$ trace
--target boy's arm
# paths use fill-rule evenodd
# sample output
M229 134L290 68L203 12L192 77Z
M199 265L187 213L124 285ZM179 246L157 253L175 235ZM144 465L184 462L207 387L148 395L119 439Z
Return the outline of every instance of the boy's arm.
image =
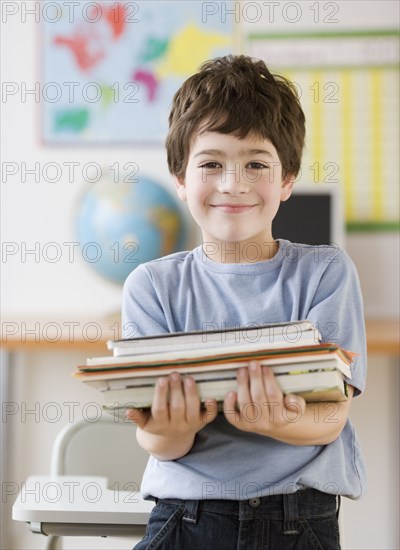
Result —
M189 452L193 445L196 433L215 418L218 411L216 402L212 401L205 402L205 410L202 410L194 379L186 377L183 382L178 373L173 373L169 378L158 378L156 386L151 411L143 411L135 409L128 412L127 417L137 424L137 440L142 447L159 460L174 460L180 458Z
M224 406L226 419L238 429L267 436L292 445L326 445L334 441L340 434L347 420L353 395L353 387L349 385L349 396L347 401L336 403L312 403L306 404L303 398L294 395L284 396L278 385L272 372L266 367L262 367L257 361L249 363L249 368L239 369L238 374L238 393L232 392L226 397Z
M173 460L181 457L188 453L193 445L196 433L217 416L217 407L215 402L211 401L205 404L206 410L201 409L200 402L194 380L187 377L183 383L179 375L169 377L158 379L153 400L151 411L145 411L133 409L127 412L127 418L131 419L137 426L137 440L142 447L159 460ZM166 333L171 330L154 287L151 275L145 265L140 265L130 275L124 284L122 314L124 338Z

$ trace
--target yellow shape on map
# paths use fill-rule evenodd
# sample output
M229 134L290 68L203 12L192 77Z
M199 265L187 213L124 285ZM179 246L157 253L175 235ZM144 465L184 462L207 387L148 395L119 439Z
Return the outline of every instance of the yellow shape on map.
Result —
M160 251L160 255L166 255L172 253L174 250L179 237L179 233L182 228L181 225L181 221L177 213L163 206L155 207L150 209L149 216L150 221L156 226L160 233L162 240L162 250Z
M160 79L173 75L184 77L195 72L201 63L212 57L212 49L219 46L225 46L231 43L231 37L215 32L205 32L192 23L186 26L171 39L166 53L161 63L157 64L156 73Z

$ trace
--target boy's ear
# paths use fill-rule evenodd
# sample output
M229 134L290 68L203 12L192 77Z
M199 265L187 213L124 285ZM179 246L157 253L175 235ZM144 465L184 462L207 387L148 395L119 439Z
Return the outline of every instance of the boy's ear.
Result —
M186 194L186 190L184 177L183 177L175 175L173 177L177 193L178 198L183 201L186 202L187 198Z
M288 174L282 182L281 195L281 200L282 202L287 200L290 198L292 191L295 179L295 176L292 174Z

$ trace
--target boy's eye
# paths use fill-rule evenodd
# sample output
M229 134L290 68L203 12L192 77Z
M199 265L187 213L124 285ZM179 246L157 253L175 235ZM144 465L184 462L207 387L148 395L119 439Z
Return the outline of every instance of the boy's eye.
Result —
M251 162L246 165L246 168L251 169L260 170L269 168L269 166L263 163L258 162L254 161L255 162Z
M204 168L210 170L214 170L221 167L221 164L216 162L213 162L209 161L211 162L206 162L200 165L200 168Z

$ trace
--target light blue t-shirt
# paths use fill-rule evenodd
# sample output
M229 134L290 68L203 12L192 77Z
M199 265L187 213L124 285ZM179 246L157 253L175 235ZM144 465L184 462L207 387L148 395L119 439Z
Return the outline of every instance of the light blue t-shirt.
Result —
M366 344L361 292L355 267L346 253L333 246L308 246L279 239L279 251L271 260L244 264L214 262L205 255L201 246L189 252L181 252L141 265L130 274L124 286L122 315L125 338L169 332L253 326L269 323L310 319L318 326L324 341L337 341L343 347L357 353L351 382L357 395L364 390L366 373ZM349 419L340 436L329 445L294 446L267 437L238 430L221 415L196 434L194 446L186 456L174 461L159 461L151 456L142 481L143 498L216 499L242 500L266 495L286 493L309 487L325 492L360 498L366 487L365 469L354 429ZM326 403L326 413L320 421L335 422L335 404Z

